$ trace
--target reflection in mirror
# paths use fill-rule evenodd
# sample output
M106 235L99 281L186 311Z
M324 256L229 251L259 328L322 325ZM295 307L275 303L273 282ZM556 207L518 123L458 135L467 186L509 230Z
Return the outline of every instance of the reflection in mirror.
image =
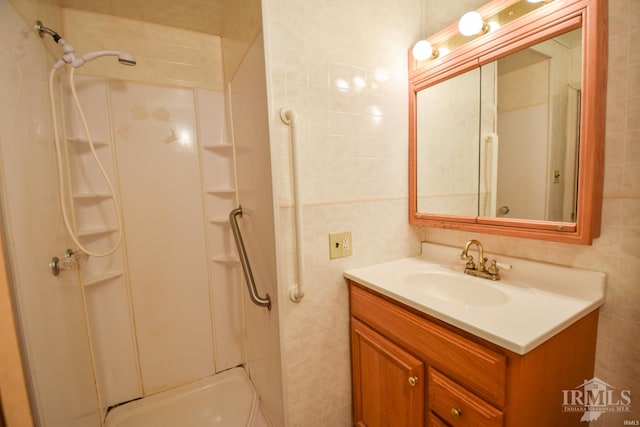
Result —
M488 187L497 192L495 203L489 206L491 214L513 218L553 221L575 222L577 175L577 154L581 76L581 30L579 29L510 55L497 61L497 68L492 63L482 67L483 79L495 80L493 74L497 75L497 99L495 127L498 143L491 147L485 144L487 151L497 150L497 173L491 175L495 180Z
M547 221L576 222L577 156L578 152L582 61L582 45L581 28L527 48L417 92L417 128L416 163L417 211L432 214L513 218Z
M478 208L478 185L479 165L478 136L480 112L480 69L476 68L467 72L417 93L418 113L416 120L418 147L417 154L417 175L418 211L423 212L435 212L439 213L476 216Z

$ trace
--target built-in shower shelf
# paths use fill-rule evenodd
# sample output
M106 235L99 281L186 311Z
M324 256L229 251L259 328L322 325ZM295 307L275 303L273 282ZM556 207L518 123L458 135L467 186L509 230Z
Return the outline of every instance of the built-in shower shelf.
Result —
M220 188L218 189L212 189L207 191L208 194L213 195L222 195L235 194L236 189L232 188Z
M121 271L111 271L107 272L85 278L84 282L84 286L93 286L101 284L123 276L124 273Z
M94 200L99 201L99 200L112 198L112 194L108 193L77 193L73 195L73 198L79 200Z
M214 144L202 145L202 148L206 150L215 152L224 151L232 149L233 145L231 144L226 143L224 144Z
M67 141L74 144L83 145L89 146L89 140L84 138L70 137L67 140ZM94 146L98 147L107 146L109 145L109 142L102 140L95 140L94 138L93 142Z
M229 225L229 218L225 216L223 217L217 217L209 218L209 222L213 224L220 225Z
M111 233L118 231L118 227L97 227L95 228L80 230L77 233L78 237L91 237L98 236Z
M240 262L239 258L238 258L234 256L224 255L220 255L222 256L216 256L212 258L212 262L220 264L237 264Z

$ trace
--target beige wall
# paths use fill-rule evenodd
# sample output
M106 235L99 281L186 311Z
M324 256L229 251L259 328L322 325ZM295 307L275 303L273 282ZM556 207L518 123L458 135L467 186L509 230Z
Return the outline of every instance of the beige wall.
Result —
M62 30L62 15L58 0L9 0L10 3L24 20L28 28L32 28L35 24L37 20L41 21L43 26L53 29L56 31ZM53 42L46 45L51 53L58 55L58 49Z
M224 23L222 45L224 61L224 67L225 83L229 83L233 79L245 56L262 31L262 9L260 0L246 0L241 2L234 2L234 7L228 8ZM262 46L262 39L260 39L260 49ZM260 76L261 81L265 76Z
M217 36L133 20L72 9L63 9L64 30L62 33L65 40L75 48L77 56L87 52L98 50L118 50L128 52L136 57L137 63L135 67L122 66L115 60L92 61L79 69L78 74L97 75L107 75L112 78L176 86L205 88L219 91L224 89L221 38Z
M257 0L240 2L225 12L224 27L221 35L214 35L130 19L70 8L65 8L62 13L64 25L58 26L66 41L74 46L78 54L96 50L121 50L133 54L138 62L135 68L121 66L115 61L103 61L99 64L91 63L83 67L78 73L92 75L106 75L127 80L220 90L233 78L250 47L262 30L261 3Z

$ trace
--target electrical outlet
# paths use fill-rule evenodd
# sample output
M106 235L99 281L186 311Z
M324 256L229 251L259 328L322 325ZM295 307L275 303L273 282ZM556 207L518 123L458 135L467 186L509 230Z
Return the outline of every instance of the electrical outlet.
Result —
M329 233L330 259L340 258L352 255L352 237L351 232L339 232L335 233Z

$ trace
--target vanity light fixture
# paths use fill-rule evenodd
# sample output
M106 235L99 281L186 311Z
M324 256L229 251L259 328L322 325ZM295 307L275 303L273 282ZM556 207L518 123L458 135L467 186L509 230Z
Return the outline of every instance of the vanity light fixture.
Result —
M430 42L426 40L420 40L414 45L412 50L413 56L416 60L423 61L429 59L436 59L439 55L439 51L434 49Z
M465 36L471 36L488 33L490 27L483 19L479 13L475 11L471 11L464 14L460 19L458 23L458 28L460 33Z
M498 22L494 21L490 21L489 23L488 21L489 31L490 32L492 32L498 30L501 26Z
M475 39L497 30L515 20L541 7L553 2L553 0L492 0L491 3L505 4L504 6L489 8L483 7L477 11L469 11L462 16L457 23L453 23L449 28L429 37L429 41L425 39L417 42L412 49L412 58L417 62L415 66L424 66L427 62L442 58L451 52L465 45Z

